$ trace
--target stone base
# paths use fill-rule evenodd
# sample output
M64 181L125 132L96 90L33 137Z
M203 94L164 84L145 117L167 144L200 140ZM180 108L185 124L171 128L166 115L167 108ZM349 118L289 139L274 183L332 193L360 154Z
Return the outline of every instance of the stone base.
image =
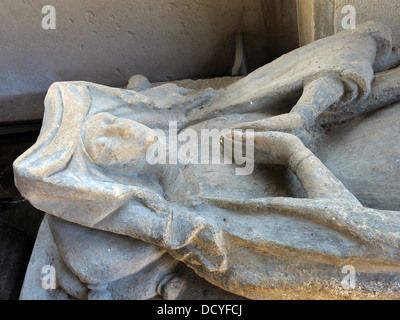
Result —
M246 299L223 290L212 285L196 275L188 268L182 265L166 277L164 282L157 285L161 288L158 296L156 292L152 295L150 285L146 293L146 288L142 286L137 286L140 282L147 283L145 274L149 273L149 277L155 281L158 275L168 272L168 257L161 258L156 265L150 265L151 273L145 271L139 275L133 274L105 285L82 283L65 264L53 237L46 215L41 225L29 263L20 295L20 300L103 300L115 299L138 300L149 299L182 300L241 300ZM56 273L55 289L43 289L42 284L42 277L49 274L41 270L46 266L53 266ZM112 292L105 290L108 284Z
M45 217L40 227L34 247L25 276L19 299L22 300L72 300L73 298L67 294L58 286L54 289L42 289L42 267L48 265L55 266L58 253L57 248L53 240L52 235L47 222L47 218Z

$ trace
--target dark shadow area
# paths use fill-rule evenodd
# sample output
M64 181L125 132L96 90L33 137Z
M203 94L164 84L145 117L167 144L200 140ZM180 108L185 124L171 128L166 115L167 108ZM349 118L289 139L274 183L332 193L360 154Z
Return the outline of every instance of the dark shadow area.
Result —
M0 126L0 300L9 300L18 299L37 233L44 215L44 213L36 209L26 200L21 196L14 184L14 178L12 165L15 159L23 153L35 143L39 133L36 129L40 124L36 123L31 123L7 124L7 126Z

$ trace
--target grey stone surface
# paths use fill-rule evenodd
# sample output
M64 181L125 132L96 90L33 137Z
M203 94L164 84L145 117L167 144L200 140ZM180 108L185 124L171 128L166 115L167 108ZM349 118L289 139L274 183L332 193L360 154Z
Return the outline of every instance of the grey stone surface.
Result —
M42 288L42 268L47 265L55 266L56 261L58 258L58 252L50 231L46 217L44 219L38 233L33 251L31 257L19 298L21 300L68 300L72 298L58 287L54 290L46 290Z
M375 193L380 202L370 197L366 207L363 192L374 192L375 175L360 170L360 164L345 155L353 153L368 163L371 149L362 147L370 133L360 122L382 134L373 139L393 141L398 135L398 124L383 119L393 116L400 89L397 79L400 56L392 47L390 28L370 21L354 30L346 31L296 50L226 86L192 89L173 83L141 87L140 91L112 88L82 81L54 83L45 99L46 112L41 134L36 144L14 162L16 186L33 205L51 215L49 221L62 261L71 273L64 288L78 298L86 296L79 283L86 284L88 299L147 299L161 296L166 299L201 298L201 292L211 292L213 297L224 298L234 295L252 299L382 299L399 297L400 253L400 224L396 197L387 196L382 190ZM232 161L218 164L174 161L151 163L151 159L160 158L163 148L172 153L171 138L201 134L203 129L218 129L218 143L207 145L206 154L229 155ZM254 170L238 175L241 154L231 152L238 144L251 150L245 166L253 162ZM343 283L343 266L354 267L357 283L350 293ZM397 167L391 162L388 173L398 177ZM394 150L384 156L398 156L398 145L391 143ZM342 142L346 148L339 152L334 145ZM372 180L365 190L361 179ZM171 131L171 120L180 132ZM181 139L177 149L188 145ZM342 172L343 182L334 172ZM386 124L392 124L391 130L383 129ZM375 111L387 107L388 112ZM391 147L384 143L382 149Z

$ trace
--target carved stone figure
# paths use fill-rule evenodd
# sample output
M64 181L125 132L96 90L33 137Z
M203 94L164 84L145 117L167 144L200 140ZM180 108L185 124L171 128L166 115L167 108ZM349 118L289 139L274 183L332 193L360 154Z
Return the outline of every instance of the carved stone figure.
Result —
M47 219L61 258L57 260L58 280L66 292L78 299L148 299L159 295L165 299L240 298L263 299L330 298L398 298L400 294L400 199L398 185L400 174L399 122L400 80L400 53L392 47L390 29L382 24L370 22L298 49L228 85L221 85L220 80L186 81L158 85L152 84L143 76L134 76L126 89L111 88L87 82L62 82L53 84L46 95L43 126L36 144L17 159L14 165L16 184L22 195L36 207L48 214ZM210 144L207 151L211 155L234 154L229 148L238 144L254 148L254 167L251 174L238 175L235 154L231 163L179 162L169 157L166 163L149 163L148 152L157 143L161 147L160 131L179 144L164 146L168 152L186 144L180 137L188 137L205 129L217 129L221 134L221 145ZM350 290L342 284L344 266L351 265L356 272L356 286ZM171 122L176 124L176 133L170 130Z

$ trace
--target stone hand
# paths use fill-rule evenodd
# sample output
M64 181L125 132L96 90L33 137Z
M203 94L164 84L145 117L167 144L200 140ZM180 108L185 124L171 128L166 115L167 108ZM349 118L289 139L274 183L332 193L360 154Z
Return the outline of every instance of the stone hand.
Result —
M344 93L344 87L342 81L334 77L327 76L316 79L306 84L302 95L297 103L289 113L283 114L269 118L251 122L238 124L233 128L242 129L253 129L257 131L275 131L292 132L296 130L314 125L317 118L330 106L340 99Z
M226 132L223 136L223 140L220 142L224 144L224 149L229 148L241 148L243 143L247 144L251 142L254 146L254 153L257 158L260 158L260 162L267 164L278 165L289 165L289 162L292 156L299 151L307 149L306 148L300 139L293 135L288 133L270 131L264 132L242 132L238 130ZM230 154L235 154L235 152L231 152Z

